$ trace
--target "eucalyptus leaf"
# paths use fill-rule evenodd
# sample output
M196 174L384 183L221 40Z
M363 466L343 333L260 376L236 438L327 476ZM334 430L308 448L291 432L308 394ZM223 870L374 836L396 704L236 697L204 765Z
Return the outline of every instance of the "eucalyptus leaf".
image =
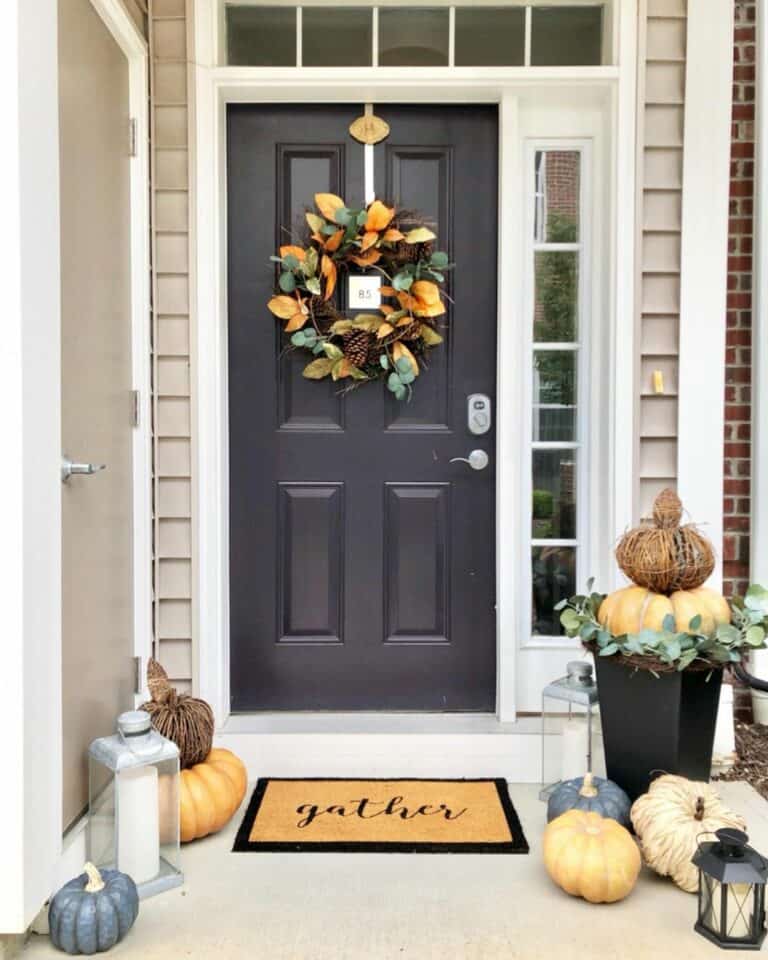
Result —
M381 367L385 370L389 369L389 359L386 354L380 354L379 360Z
M689 629L694 632L698 631L701 626L702 620L701 614L696 614L689 622Z
M296 287L296 280L294 274L291 272L282 272L279 278L279 286L282 291L286 293L290 293L294 291Z
M399 375L393 371L389 375L387 379L387 384L388 388L394 392L402 387L403 385Z
M751 625L746 631L745 638L747 644L753 647L760 647L764 646L765 640L765 629L759 625Z
M662 624L664 630L668 632L673 632L676 626L675 619L674 615L667 613L663 619Z
M392 284L395 290L406 291L410 289L414 280L413 276L402 271L395 275Z
M285 256L282 260L283 265L286 269L290 270L294 270L298 268L300 262L295 254L290 253Z
M430 264L438 269L442 269L448 266L449 260L448 254L442 251L435 251L430 258Z
M599 654L601 656L609 656L614 654L619 651L619 646L617 643L613 642L600 649Z
M291 337L291 341L294 345L298 347L305 346L307 342L306 337L306 332L303 330L299 330L294 333Z

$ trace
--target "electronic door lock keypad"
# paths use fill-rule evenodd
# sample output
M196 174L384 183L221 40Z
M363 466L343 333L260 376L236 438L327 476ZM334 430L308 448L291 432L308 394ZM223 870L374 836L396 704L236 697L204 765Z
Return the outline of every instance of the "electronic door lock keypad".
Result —
M491 427L491 401L489 395L479 394L472 394L468 396L467 405L467 424L469 432L474 435L482 435L487 433Z

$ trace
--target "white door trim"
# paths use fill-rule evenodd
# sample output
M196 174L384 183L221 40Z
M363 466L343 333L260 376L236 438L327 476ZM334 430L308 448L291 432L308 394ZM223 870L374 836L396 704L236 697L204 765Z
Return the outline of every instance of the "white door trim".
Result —
M680 323L678 409L678 491L692 517L707 521L707 531L716 548L717 562L710 584L720 586L722 574L724 400L729 174L730 156L734 7L733 0L688 0L683 163L680 291Z
M148 50L147 43L120 0L89 0L127 59L129 74L129 110L135 129L133 135L135 150L130 169L130 214L132 353L132 383L138 397L138 425L133 429L132 442L133 522L133 582L134 652L145 666L152 648L152 485L150 287L149 230L149 139ZM126 146L129 142L130 131L126 129ZM147 698L140 693L137 703Z
M622 67L467 69L436 68L420 70L420 81L393 68L333 69L215 67L215 16L211 0L196 0L194 22L195 127L192 131L194 186L192 247L196 281L192 299L194 469L193 476L196 605L194 630L200 692L213 706L220 729L228 720L228 605L226 343L225 107L228 102L462 102L497 102L500 106L500 262L509 265L521 240L512 196L522 158L516 142L516 93L522 88L563 86L617 90L612 99L612 177L615 211L609 235L626 260L614 260L608 312L622 329L611 346L615 383L624 398L633 398L633 343L634 207L634 99L636 0L622 0L619 30ZM499 685L498 722L515 719L515 658L518 644L514 590L503 587L520 581L518 518L514 508L520 487L514 453L497 457L497 488ZM518 449L511 409L520 415L519 383L506 362L499 376L497 452ZM613 425L611 472L621 490L631 489L632 463L619 439L626 425L619 419ZM499 271L500 322L506 305L516 303L521 285L507 268ZM610 529L622 529L627 508L623 496L616 498L621 514L611 511ZM499 343L503 343L512 323L499 322ZM630 136L630 145L623 145L619 133ZM414 717L413 729L419 729L420 718ZM510 343L511 357L518 353Z

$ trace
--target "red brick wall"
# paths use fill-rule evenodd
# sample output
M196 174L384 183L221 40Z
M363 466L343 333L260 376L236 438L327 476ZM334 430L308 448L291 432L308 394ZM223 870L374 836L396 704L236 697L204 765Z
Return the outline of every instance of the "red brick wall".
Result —
M735 19L729 234L726 358L724 473L724 533L723 558L724 592L728 595L745 591L749 576L749 558L751 415L750 405L751 373L752 242L753 236L755 49L755 0L735 0Z

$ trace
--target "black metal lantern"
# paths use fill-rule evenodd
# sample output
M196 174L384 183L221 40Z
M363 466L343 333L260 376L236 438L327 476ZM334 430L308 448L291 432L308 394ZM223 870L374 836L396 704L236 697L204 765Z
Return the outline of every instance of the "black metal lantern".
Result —
M766 935L765 920L765 887L768 876L768 862L747 844L747 834L735 829L722 829L715 832L716 841L701 843L692 861L699 869L698 918L695 928L700 934L724 949L759 949Z

